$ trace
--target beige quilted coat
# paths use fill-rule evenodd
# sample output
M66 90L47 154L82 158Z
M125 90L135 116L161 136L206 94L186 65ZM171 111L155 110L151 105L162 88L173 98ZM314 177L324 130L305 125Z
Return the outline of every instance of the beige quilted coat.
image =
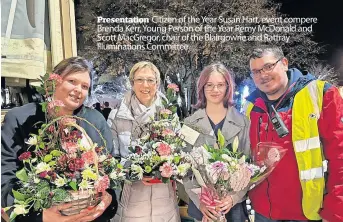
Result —
M138 181L131 184L125 184L121 193L118 209L116 215L111 221L114 222L180 222L180 218L176 198L175 190L171 183L167 184L156 184L149 186L144 185L142 182ZM141 131L140 127L145 121L137 121L134 116L133 109L138 109L139 104L134 104L133 95L130 91L126 95L119 108L112 111L109 116L108 123L114 137L114 143L115 155L120 155L123 159L129 154L128 147L131 139L136 139ZM158 95L153 108L160 107L162 106L161 101L164 98ZM145 111L154 113L156 110L147 110Z

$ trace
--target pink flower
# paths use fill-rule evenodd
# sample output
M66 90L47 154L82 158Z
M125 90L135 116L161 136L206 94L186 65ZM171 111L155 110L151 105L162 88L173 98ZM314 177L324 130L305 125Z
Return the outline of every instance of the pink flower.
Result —
M166 178L170 178L171 177L173 173L173 169L171 165L169 163L165 162L162 166L161 165L159 169L161 172L161 176Z
M160 143L157 148L156 151L157 149L157 151L160 156L167 156L171 154L171 148L168 144L162 143Z
M48 172L46 171L42 171L44 172L39 173L39 177L42 178L46 178L44 177L48 176Z
M30 158L31 156L31 152L28 151L23 153L17 158L21 161L22 161Z
M175 92L179 92L179 87L175 84L170 84L166 87L171 89Z
M95 188L97 192L103 192L109 187L110 181L108 175L104 175L106 176L101 177L97 180L95 184Z
M81 157L85 164L93 164L95 162L96 158L96 157L93 151L88 151L84 153L81 156Z
M64 107L64 103L60 100L52 100L52 101L48 103L48 110L49 112L54 111L56 107Z
M168 115L173 114L171 113L173 112L168 109L162 109L160 112L160 114L163 114L161 115L166 114Z
M62 126L67 126L71 124L76 124L76 119L68 117L66 117L62 118L59 122L59 124L64 125Z
M163 137L168 136L174 136L175 135L173 130L166 128L168 129L164 129L162 132L162 135Z
M79 147L77 143L71 142L63 142L62 144L62 148L69 154L73 154L77 151Z
M54 80L58 82L59 83L61 83L63 80L61 76L57 74L54 73L50 74L48 81L49 80Z
M211 166L214 171L219 172L226 172L228 171L227 166L226 164L220 161L217 161L213 163L212 162Z
M274 164L276 162L280 161L280 159L281 159L279 150L276 148L271 148L268 152L268 160L270 161L268 161L270 165Z
M48 128L48 130L51 134L52 133L56 130L55 129L54 125L50 125Z
M135 149L135 153L137 153L139 155L143 153L142 150L143 149L139 146L136 146Z

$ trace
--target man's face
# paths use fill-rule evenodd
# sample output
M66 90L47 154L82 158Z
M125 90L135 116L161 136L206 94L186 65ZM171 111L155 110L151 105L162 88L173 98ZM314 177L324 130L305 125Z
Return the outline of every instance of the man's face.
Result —
M250 60L250 69L252 73L251 75L253 79L256 86L269 97L273 97L273 95L276 95L281 91L287 86L288 80L286 72L288 69L288 60L285 58L277 58L271 53L265 53L262 58L256 58Z

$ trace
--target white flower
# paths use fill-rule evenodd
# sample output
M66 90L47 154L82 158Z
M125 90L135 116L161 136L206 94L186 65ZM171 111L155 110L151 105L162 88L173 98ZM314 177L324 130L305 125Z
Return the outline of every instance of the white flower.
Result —
M181 165L177 166L177 173L181 176L185 176L188 170L189 170L191 166L189 163L185 163L183 164L179 164Z
M228 162L229 162L233 159L228 155L226 154L222 154L221 157L222 159Z
M174 127L174 128L178 126L179 124L179 119L177 115L175 114L174 113L174 117L171 122L172 127Z
M118 177L118 173L117 175L116 171L112 171L109 176L111 179L116 180Z
M145 140L149 139L150 135L148 132L145 136L141 137L141 140Z
M38 174L45 171L49 171L51 170L50 166L46 163L44 162L39 163L36 167L36 174Z
M97 146L97 144L93 144L91 140L86 134L82 134L82 138L81 138L79 146L80 145L84 150L88 150L87 151L92 149L92 148Z
M86 190L92 189L94 187L91 182L88 181L83 179L79 185L79 189L83 191Z
M120 172L118 175L119 178L125 178L125 174L126 175L124 172Z
M27 144L32 146L33 145L37 145L38 142L37 137L35 134L34 136L30 137L27 142L24 142Z
M54 182L57 187L61 187L65 185L66 184L65 179L57 175L57 178Z
M16 215L19 215L28 213L28 211L25 207L27 206L25 205L14 205L15 207L13 211Z
M133 173L137 175L137 178L141 180L143 177L143 169L138 165L133 164L132 166L131 164L131 169L133 172Z
M260 170L261 174L262 173L265 171L267 167L265 166L263 166Z
M239 159L238 163L241 164L245 163L245 158L246 160L245 155L244 155Z
M107 159L107 156L104 154L102 154L99 158L99 162L102 162Z
M237 135L234 139L233 143L232 144L232 148L233 152L237 152L239 144L239 140Z
M34 183L37 184L40 182L40 179L35 177L34 179Z

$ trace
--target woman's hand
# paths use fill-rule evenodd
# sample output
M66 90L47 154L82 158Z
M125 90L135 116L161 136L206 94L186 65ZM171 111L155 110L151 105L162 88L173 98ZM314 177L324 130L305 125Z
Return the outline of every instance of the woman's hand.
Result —
M199 205L200 210L205 218L205 219L209 221L213 221L217 220L219 216L221 216L215 209L215 207L207 206L203 203L200 203L200 207Z
M232 195L229 195L227 196L219 202L217 206L215 207L220 209L218 210L224 214L224 215L228 213L233 206L233 200L231 196Z
M97 206L92 208L93 209L85 209L80 212L82 213L86 213L86 216L83 217L78 220L78 222L86 222L95 220L97 218L104 213L104 212L111 203L112 201L112 196L106 191L102 193L101 201Z
M63 210L67 209L73 206L71 205L73 204L61 204L63 205L54 206L50 208L46 209L43 210L42 218L43 218L42 222L72 222L79 221L79 219L84 217L87 216L87 212L80 212L80 213L75 215L67 216L62 215L60 211Z

